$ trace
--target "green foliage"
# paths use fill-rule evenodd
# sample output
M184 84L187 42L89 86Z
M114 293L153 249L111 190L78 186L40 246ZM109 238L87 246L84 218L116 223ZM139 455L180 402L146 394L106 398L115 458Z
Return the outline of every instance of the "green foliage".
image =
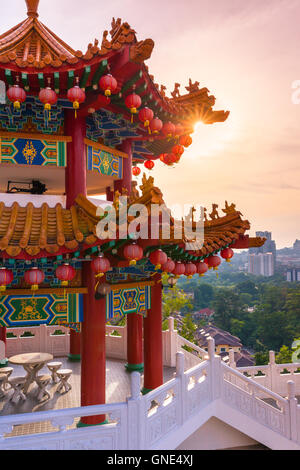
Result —
M239 337L244 346L254 350L258 365L268 363L268 350L273 350L277 352L279 358L284 358L284 353L289 359L293 340L300 337L300 283L287 283L281 274L277 274L269 278L261 276L255 276L242 272L230 272L231 267L226 264L218 279L211 271L205 275L205 283L202 278L180 279L177 285L186 293L194 292L194 300L190 300L193 312L208 307L214 310L213 323L220 328L228 331L232 334ZM185 312L185 307L181 305L178 311ZM289 351L281 350L284 345Z
M194 343L197 344L197 341L195 335L197 328L190 314L189 314L184 317L183 317L181 325L177 324L177 328L179 332L180 335L189 341Z
M184 309L191 310L193 306L190 300L184 292L176 286L163 291L162 298L162 305L163 319L167 318L172 315L181 313Z
M286 346L284 344L280 349L278 354L275 356L275 360L277 364L282 364L291 363L292 361L292 353L293 351Z
M259 351L254 354L255 364L256 365L267 365L269 362L269 352L267 351Z

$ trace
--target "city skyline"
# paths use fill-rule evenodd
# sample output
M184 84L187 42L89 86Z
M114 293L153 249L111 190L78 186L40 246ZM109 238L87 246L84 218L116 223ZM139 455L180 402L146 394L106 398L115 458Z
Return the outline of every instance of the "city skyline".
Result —
M185 153L179 165L171 170L158 161L152 173L156 185L162 188L167 205L199 203L210 209L213 202L218 204L220 214L226 200L233 203L251 223L251 236L257 231L270 230L279 249L292 244L300 235L299 181L300 165L298 161L300 148L298 123L300 114L300 105L292 104L293 85L300 76L297 58L300 33L297 22L300 11L299 0L268 0L262 3L256 0L241 3L234 0L220 1L191 0L184 4L178 0L168 4L153 0L145 13L145 3L132 0L113 1L104 7L97 0L86 0L84 9L79 10L82 2L69 0L48 2L41 0L39 9L40 20L75 49L85 50L88 43L98 38L101 43L103 30L110 29L111 17L120 17L135 29L139 40L149 37L155 41L155 47L151 58L147 64L157 83L167 85L167 96L173 90L175 82L181 83L180 93L184 94L189 78L199 81L201 87L207 87L216 98L215 109L230 110L230 115L226 122L207 126L199 124L193 136L193 144ZM24 0L14 0L13 9L6 2L2 7L2 33L26 17ZM164 66L168 56L168 67Z

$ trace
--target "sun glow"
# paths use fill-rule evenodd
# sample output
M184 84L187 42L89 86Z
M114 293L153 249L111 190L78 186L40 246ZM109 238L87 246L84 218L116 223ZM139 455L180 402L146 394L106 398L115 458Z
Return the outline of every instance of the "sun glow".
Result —
M208 157L216 155L222 151L232 139L235 132L229 115L228 121L212 124L205 124L199 120L194 126L194 133L192 134L193 144L185 151L185 155L191 158Z

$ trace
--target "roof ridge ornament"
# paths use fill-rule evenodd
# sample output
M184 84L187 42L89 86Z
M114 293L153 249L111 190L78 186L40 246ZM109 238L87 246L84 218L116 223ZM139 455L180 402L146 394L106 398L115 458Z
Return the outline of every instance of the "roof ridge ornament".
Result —
M38 15L38 10L39 0L24 0L26 1L27 9L27 13L28 17L31 17L36 18L40 15Z

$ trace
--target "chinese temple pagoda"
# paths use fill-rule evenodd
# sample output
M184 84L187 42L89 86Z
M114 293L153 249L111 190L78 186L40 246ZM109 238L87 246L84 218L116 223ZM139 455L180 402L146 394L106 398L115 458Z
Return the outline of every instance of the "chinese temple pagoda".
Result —
M175 221L171 218L170 237L165 239L161 231L153 238L132 240L132 236L120 237L121 225L117 227L117 233L104 239L98 236L97 226L104 216L99 213L99 207L112 207L119 213L121 196L128 198L128 205L143 204L150 214L151 204L164 204L163 196L149 172L155 165L179 165L186 147L192 144L191 134L195 123L201 121L206 124L225 121L230 112L212 110L216 100L207 89L190 80L184 95L180 95L178 83L169 97L165 96L165 87L156 84L145 63L150 57L155 43L150 39L138 41L135 32L128 23L113 19L110 32L104 31L102 41L94 40L84 52L74 50L39 21L38 8L39 0L27 0L27 19L0 36L0 338L5 342L7 328L27 325L62 324L71 328L70 360L81 359L81 406L105 403L105 326L107 322L126 315L128 332L127 370L144 370L144 393L163 384L162 337L162 273L167 272L170 276L202 274L210 267L216 269L222 258L231 259L234 249L262 245L265 240L245 235L250 226L233 204L226 203L221 217L215 204L209 216L204 210L204 243L196 247L193 240L175 236ZM99 424L105 421L105 416L94 416L81 419L81 425ZM131 176L139 174L141 164L146 169L139 189ZM105 203L92 197L106 193ZM127 227L131 220L129 215L124 222Z

